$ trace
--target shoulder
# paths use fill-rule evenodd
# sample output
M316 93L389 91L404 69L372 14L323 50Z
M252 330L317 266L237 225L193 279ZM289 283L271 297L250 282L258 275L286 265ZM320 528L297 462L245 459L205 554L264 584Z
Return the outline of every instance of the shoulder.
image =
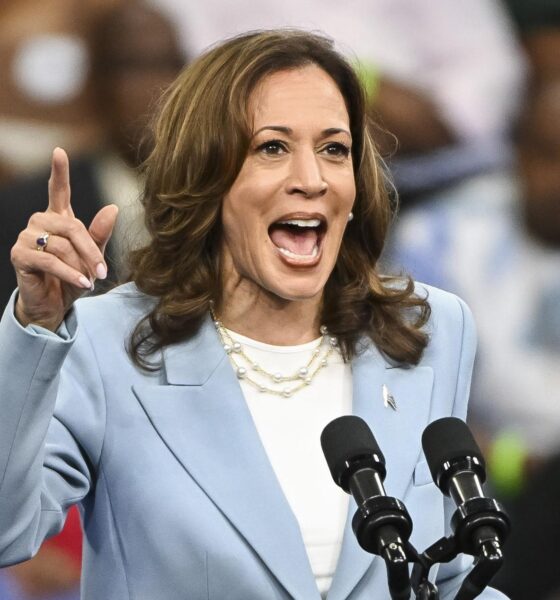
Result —
M476 330L470 310L464 301L454 294L418 282L416 289L418 294L427 298L431 308L431 315L426 327L429 337L429 342L419 365L430 367L434 373L433 392L433 414L441 416L452 415L465 419L471 378L476 350Z
M430 337L450 335L472 338L471 342L476 343L475 326L471 311L467 305L461 298L454 294L443 290L420 282L415 282L415 294L422 298L426 298L431 310L431 314L427 326Z
M426 365L451 373L464 368L471 371L476 349L476 330L471 311L465 302L455 294L421 283L415 283L415 292L418 296L426 298L431 310L430 317L425 327L429 340L419 366Z

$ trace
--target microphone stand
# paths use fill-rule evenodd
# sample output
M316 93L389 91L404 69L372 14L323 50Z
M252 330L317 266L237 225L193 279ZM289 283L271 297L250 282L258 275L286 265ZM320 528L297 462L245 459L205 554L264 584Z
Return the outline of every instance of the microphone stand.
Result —
M410 553L408 539L412 531L412 521L404 504L396 498L376 495L368 497L365 501L359 504L352 520L352 528L361 547L368 552L378 555L385 561L387 572L389 589L392 600L409 600L411 592L408 564Z
M389 589L392 600L409 600L412 590L418 600L439 600L439 590L428 578L431 567L436 564L451 562L459 553L469 554L475 558L473 567L462 583L454 600L474 600L486 587L503 564L502 543L509 533L510 521L501 504L493 499L482 497L471 498L459 505L451 519L453 535L441 538L420 554L408 540L412 531L412 521L403 503L396 498L385 496L376 496L368 498L359 505L352 520L352 527L361 548L382 558L386 565ZM412 577L409 577L408 563L413 563Z
M361 547L365 550L382 558L386 566L389 591L392 600L410 600L412 588L417 599L422 600L439 600L438 588L427 577L431 567L437 559L433 563L426 553L420 554L408 540L412 531L412 521L404 504L396 498L385 496L376 496L368 498L359 505L352 520L352 528ZM419 577L411 582L408 566L409 563L414 563L413 578L416 571L416 566L420 565Z
M478 497L470 499L459 505L452 518L451 523L454 534L440 539L421 554L415 562L411 579L411 585L417 597L427 600L438 600L437 590L430 589L428 578L430 568L437 563L450 562L461 552L475 557L474 567L465 578L454 600L473 600L486 588L492 578L502 566L503 558L501 546L510 531L510 521L501 504L493 499ZM419 593L428 595L420 596Z

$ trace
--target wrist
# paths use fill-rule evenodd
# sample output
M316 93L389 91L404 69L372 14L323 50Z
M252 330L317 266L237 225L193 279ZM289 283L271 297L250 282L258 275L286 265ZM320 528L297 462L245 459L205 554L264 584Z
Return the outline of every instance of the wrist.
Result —
M58 315L54 316L50 315L41 315L39 314L31 315L26 311L20 298L18 296L14 310L14 315L16 319L22 327L26 327L31 324L36 325L55 333L64 319L64 315Z

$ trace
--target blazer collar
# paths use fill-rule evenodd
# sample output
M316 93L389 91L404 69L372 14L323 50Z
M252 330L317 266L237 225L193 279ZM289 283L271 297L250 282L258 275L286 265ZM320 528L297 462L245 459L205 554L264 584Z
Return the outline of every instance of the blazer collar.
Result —
M211 321L207 319L196 337L187 342L164 350L164 368L168 386L136 385L133 390L157 431L177 459L247 541L287 591L290 597L299 598L319 599L319 593L314 580L297 521L290 508L266 454L237 380Z
M135 385L133 390L156 429L177 459L254 549L292 598L319 598L299 528L269 461L234 373L221 345L212 321L208 317L197 335L187 342L166 348L163 354L165 377L169 386ZM430 368L400 369L392 368L375 348L370 347L353 362L353 412L365 419L372 429L386 458L388 474L385 483L387 494L402 498L411 482L413 470L419 454L421 432L428 419L433 374ZM341 552L328 599L341 600L348 597L371 565L373 558L359 547L351 528L355 504L351 501ZM384 406L382 393L384 383L397 400L397 411ZM185 436L185 423L189 424L189 434Z
M205 384L226 356L221 345L211 318L208 316L204 321L198 333L186 342L165 347L163 351L163 362L166 382L171 385L190 386L200 386Z

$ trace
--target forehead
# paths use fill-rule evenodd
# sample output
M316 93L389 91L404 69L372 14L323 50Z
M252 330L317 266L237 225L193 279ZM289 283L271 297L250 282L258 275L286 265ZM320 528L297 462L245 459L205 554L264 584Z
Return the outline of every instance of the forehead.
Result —
M349 117L344 98L335 81L321 68L315 65L309 65L300 68L280 71L268 75L262 79L250 95L248 104L249 118L252 122L253 130L265 125L293 125L322 121L321 127L349 127Z

